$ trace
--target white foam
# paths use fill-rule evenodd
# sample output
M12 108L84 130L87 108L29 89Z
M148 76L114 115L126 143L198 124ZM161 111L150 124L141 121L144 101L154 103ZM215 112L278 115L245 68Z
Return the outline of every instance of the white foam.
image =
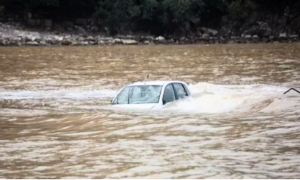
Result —
M12 100L31 99L61 99L59 98L68 99L82 99L97 98L101 98L112 97L116 95L117 91L113 90L91 90L71 89L63 89L59 90L48 90L42 91L44 90L28 91L24 90L8 91L4 91L0 92L0 101L1 99L8 100Z
M236 112L252 110L259 111L265 108L273 102L275 98L280 98L283 96L283 92L288 88L275 86L265 85L217 85L206 83L200 83L189 86L193 97L178 101L170 104L166 106L166 110L189 113L217 113Z
M282 98L284 92L289 88L269 85L219 85L201 82L200 83L189 85L192 94L189 98L171 103L163 108L163 113L167 112L178 113L194 113L209 114L250 112L275 112L290 109L296 109L299 100L293 101L293 98ZM50 110L64 109L64 110L75 108L85 111L89 110L106 109L110 110L115 108L101 106L99 99L107 101L107 99L115 96L118 91L111 89L86 89L86 87L73 88L53 90L4 90L0 91L0 101L13 100L19 100L27 106L31 104L42 103L40 107L42 107L46 104L51 106ZM95 99L98 101L91 101ZM51 109L53 107L58 109ZM39 100L43 100L40 103Z

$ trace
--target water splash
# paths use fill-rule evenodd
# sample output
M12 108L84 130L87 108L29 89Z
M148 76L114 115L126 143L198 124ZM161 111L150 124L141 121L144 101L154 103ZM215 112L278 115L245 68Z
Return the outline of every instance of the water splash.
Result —
M196 83L198 84L190 85L189 87L192 93L192 97L170 104L166 106L166 110L183 112L190 113L208 113L206 114L222 113L253 112L260 111L267 107L275 101L279 105L282 97L283 92L287 89L284 87L273 86L267 85L218 85L206 83Z
M166 113L171 112L188 114L193 113L209 114L232 113L251 112L266 111L266 112L282 110L295 106L291 99L287 99L283 98L283 93L287 88L283 87L266 85L219 85L200 82L200 83L189 85L192 95L191 97L171 103L165 106L160 112ZM79 112L83 112L102 109L117 110L114 106L107 106L110 100L117 94L118 90L106 89L92 89L68 88L70 89L46 90L5 90L0 92L0 106L7 108L1 110L3 114L11 114L15 111L13 109L21 113L25 109L30 109L36 111L45 110L52 111L57 111L62 110L71 113L75 111Z

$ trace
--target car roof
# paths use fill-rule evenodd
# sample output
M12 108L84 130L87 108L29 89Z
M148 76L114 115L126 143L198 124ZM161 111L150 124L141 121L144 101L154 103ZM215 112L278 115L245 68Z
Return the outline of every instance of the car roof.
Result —
M134 83L127 85L130 86L134 86L149 85L161 85L161 86L166 84L173 83L181 83L185 84L184 82L178 81L137 81L139 82L134 82Z

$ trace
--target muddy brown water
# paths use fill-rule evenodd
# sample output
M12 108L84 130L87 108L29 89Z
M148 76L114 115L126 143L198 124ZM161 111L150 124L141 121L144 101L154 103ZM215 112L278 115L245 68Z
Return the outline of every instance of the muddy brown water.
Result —
M292 87L300 89L300 44L254 44L250 45L193 45L171 46L131 46L79 47L0 47L0 178L156 178L300 178L300 94L293 92L283 95L285 91ZM139 79L143 81L148 73L151 80L179 80L187 82L193 94L192 98L170 104L166 108L156 111L135 111L110 107L109 102L122 86Z

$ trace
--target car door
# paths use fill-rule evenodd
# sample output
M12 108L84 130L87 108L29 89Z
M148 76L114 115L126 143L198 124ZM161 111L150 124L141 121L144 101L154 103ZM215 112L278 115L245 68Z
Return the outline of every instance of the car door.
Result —
M167 104L168 103L176 100L174 89L172 84L170 84L166 86L164 91L163 98L163 105Z
M189 94L185 88L183 84L179 83L173 83L173 86L175 91L175 95L177 100L180 99L181 99L185 98L189 96Z

